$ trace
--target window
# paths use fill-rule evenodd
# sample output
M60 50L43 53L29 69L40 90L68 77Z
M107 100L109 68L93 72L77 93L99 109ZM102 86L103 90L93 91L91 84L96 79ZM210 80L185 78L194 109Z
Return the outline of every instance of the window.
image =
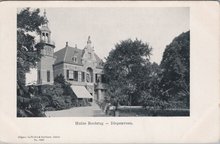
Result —
M86 76L86 81L89 83L93 83L93 75L89 73L87 73Z
M83 83L85 80L85 72L82 72L81 75L82 78L81 79Z
M48 33L45 33L46 37L45 35L45 42L48 42Z
M93 70L89 67L88 69L87 67L86 78L86 82L91 83L93 83Z
M78 71L74 71L74 81L78 81Z
M50 71L47 71L47 82L50 82Z
M106 79L105 75L102 74L101 77L101 81L102 83L106 83Z
M73 72L74 71L69 71L69 80L73 80L74 79Z
M77 61L77 57L75 56L71 59L76 63Z
M69 80L69 70L66 70L66 79Z
M98 74L95 74L95 78L97 84L98 82Z
M38 71L38 82L42 81L41 80L41 74L39 69Z
M93 83L93 73L91 76L91 83Z

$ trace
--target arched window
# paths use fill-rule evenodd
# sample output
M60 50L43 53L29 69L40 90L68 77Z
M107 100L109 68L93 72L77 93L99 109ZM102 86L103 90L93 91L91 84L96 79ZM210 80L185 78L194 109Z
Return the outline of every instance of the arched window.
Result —
M87 68L86 75L86 82L91 83L93 82L93 72L92 68L88 67L90 68Z
M42 39L40 40L45 41L45 33L42 33Z
M44 33L46 34L45 38L45 42L48 42L48 33Z

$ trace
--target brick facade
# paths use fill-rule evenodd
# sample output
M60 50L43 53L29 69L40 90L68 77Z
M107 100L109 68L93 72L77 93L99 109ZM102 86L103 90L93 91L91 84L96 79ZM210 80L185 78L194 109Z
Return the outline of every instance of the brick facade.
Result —
M73 85L85 86L89 92L94 98L96 100L104 100L105 90L102 85L103 70L103 62L95 53L94 48L90 39L89 35L87 43L84 48L85 49L80 49L76 47L70 47L67 42L65 47L54 53L55 44L51 40L51 32L49 28L47 23L41 27L40 44L44 46L42 50L41 49L42 57L40 61L37 66L38 68L38 79L37 83L42 85L45 84L53 84L55 77L59 75L63 75L66 81L67 81ZM46 19L46 14L45 17Z

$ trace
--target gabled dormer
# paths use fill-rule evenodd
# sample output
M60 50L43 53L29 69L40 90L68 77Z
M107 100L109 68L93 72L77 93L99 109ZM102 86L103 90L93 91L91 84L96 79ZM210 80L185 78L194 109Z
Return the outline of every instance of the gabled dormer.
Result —
M87 42L87 44L83 50L82 61L83 64L88 62L91 63L95 63L96 61L96 59L94 51L94 46L93 48L92 43L89 35Z

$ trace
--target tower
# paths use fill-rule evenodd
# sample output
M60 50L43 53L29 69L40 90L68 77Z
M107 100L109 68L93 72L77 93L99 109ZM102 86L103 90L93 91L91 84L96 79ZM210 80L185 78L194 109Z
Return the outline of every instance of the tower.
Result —
M46 11L44 11L44 18L45 22L42 25L40 29L40 41L36 46L36 47L41 49L41 58L37 65L37 74L38 78L37 79L37 83L41 85L46 84L53 84L54 80L53 73L53 65L55 61L54 53L55 43L51 41L51 32L48 26L48 22L46 15Z

